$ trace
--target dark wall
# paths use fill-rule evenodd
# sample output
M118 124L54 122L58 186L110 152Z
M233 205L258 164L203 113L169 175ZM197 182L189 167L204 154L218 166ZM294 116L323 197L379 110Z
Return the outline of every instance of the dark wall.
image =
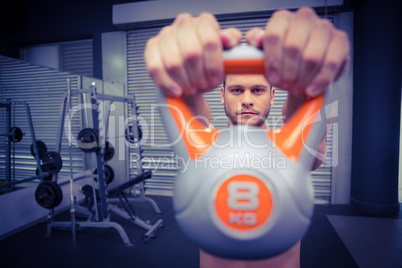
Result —
M402 55L402 40L401 1L387 0L383 1L363 0L354 2L354 61L353 132L351 204L361 209L375 213L395 212L399 210L398 193L399 150L400 126Z
M134 0L0 0L0 55L19 58L19 46L26 45L66 41L89 38L93 38L94 60L94 77L102 79L101 41L101 33L119 30L112 23L112 5L131 2L139 2Z
M15 38L16 33L23 29L23 28L26 23L25 4L24 0L4 0L0 2L0 55L2 55L17 58L18 56L18 47L14 45L13 38Z

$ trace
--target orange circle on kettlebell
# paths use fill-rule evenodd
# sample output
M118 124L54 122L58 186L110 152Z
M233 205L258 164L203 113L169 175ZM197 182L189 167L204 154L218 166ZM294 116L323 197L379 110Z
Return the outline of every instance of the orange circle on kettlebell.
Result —
M224 226L228 227L232 230L242 232L250 232L255 230L264 225L267 221L272 211L272 196L270 191L264 182L253 176L246 174L240 174L231 177L223 182L217 189L215 199L215 210L218 218Z

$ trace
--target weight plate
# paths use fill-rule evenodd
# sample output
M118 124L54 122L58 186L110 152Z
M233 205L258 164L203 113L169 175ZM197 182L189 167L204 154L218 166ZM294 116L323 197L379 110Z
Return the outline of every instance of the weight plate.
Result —
M106 183L108 184L112 182L114 178L114 171L109 165L105 165L105 171Z
M107 141L106 141L105 145L104 160L105 161L109 161L113 158L115 151L115 150L112 144Z
M45 143L43 141L37 140L36 143L39 151L39 155L40 159L42 159L44 155L47 151L47 147ZM35 144L31 144L30 151L31 151L31 155L35 158L34 145Z
M57 183L50 181L49 181L39 184L35 192L35 199L38 204L42 207L49 209L53 208L57 206L61 203L62 197L63 197L61 188Z
M112 182L114 178L114 172L113 168L108 165L104 165L105 172L105 176L106 184L108 184ZM96 170L95 168L93 175L94 173L94 178L97 183L98 173L97 168Z
M86 128L82 130L78 133L77 139L77 143L79 148L83 151L87 153L95 152L98 150L99 146L99 136L97 131L91 128Z
M55 206L56 207L60 204L63 198L63 193L61 188L60 185L55 182L51 182L53 186L56 190L57 194L57 198L58 197L56 201Z
M46 153L45 153L42 159L43 164L42 166L44 171L49 173L51 174L55 174L59 172L61 170L62 166L62 160L60 154L56 152L51 151Z
M22 140L23 136L23 134L20 128L18 127L11 127L10 130L10 141L15 142L20 142Z
M45 181L51 181L52 179L52 174L49 173L49 175L43 178ZM35 173L37 177L39 174L39 170L40 169L36 168L36 172ZM43 170L43 165L42 168Z
M131 124L125 131L125 137L127 141L133 144L135 143L135 138L134 134L133 127ZM143 134L142 131L141 126L138 125L138 129L139 139L138 141L141 141L142 139Z

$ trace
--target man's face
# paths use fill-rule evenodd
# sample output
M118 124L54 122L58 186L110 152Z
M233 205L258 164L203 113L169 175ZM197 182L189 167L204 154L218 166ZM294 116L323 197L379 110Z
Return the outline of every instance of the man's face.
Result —
M236 125L240 124L243 125L249 125L266 128L265 121L269 115L270 107L273 103L274 97L274 89L270 89L270 85L263 75L227 75L225 89L221 88L221 102L224 106L226 115L229 119L229 124Z

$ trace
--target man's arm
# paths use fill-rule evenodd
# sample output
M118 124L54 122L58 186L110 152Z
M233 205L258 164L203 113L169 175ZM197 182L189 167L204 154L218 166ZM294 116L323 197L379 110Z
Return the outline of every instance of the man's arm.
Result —
M350 42L346 33L335 28L328 20L319 18L312 8L301 8L295 12L284 10L276 11L266 25L265 29L254 28L247 32L246 37L248 43L264 50L265 75L271 85L289 91L289 95L314 97L324 92L328 85L339 78L349 61ZM238 29L221 29L215 17L209 13L204 13L197 17L193 17L188 14L182 14L177 17L172 25L164 27L159 34L148 41L144 54L149 74L159 88L166 94L170 96L184 96L194 115L200 115L210 119L210 112L202 93L215 89L224 78L224 74L222 54L222 49L232 47L240 43L242 35ZM289 116L294 108L293 103L297 99L289 99L285 105L284 115ZM319 147L320 152L326 152L325 140ZM318 160L315 167L319 166Z
M271 85L288 91L295 96L306 96L313 97L322 94L328 86L342 74L349 60L350 43L346 33L335 28L328 20L318 17L313 9L304 7L294 12L281 10L274 13L264 29L255 28L246 33L246 38L248 43L264 50L265 75ZM173 96L192 95L213 90L219 85L224 78L224 71L222 55L222 50L239 44L242 37L240 30L232 28L222 29L213 14L204 13L197 17L193 17L189 14L180 14L172 24L163 28L158 35L150 39L147 43L144 54L148 72L156 84L166 95Z
M320 95L327 89L328 85L337 80L343 72L349 61L350 55L349 56L350 45L348 36L345 32L335 28L329 20L318 17L314 10L305 6L295 12L291 12L286 10L280 10L274 13L266 25L265 29L253 28L245 35L248 43L257 47L263 48L264 54L265 74L271 85L287 91L295 96L303 96L314 97Z
M148 71L157 86L166 94L170 96L195 95L213 90L218 87L224 78L224 69L222 55L223 48L230 48L240 43L242 36L241 30L233 28L221 29L216 19L212 14L204 13L197 17L193 17L189 14L181 14L174 20L173 24L165 27L154 37L148 40L145 50L144 55Z
M197 93L199 94L191 95L185 95L184 94L183 99L189 108L193 115L198 117L198 121L206 127L210 127L211 117L211 111L209 106L205 98L203 93Z

